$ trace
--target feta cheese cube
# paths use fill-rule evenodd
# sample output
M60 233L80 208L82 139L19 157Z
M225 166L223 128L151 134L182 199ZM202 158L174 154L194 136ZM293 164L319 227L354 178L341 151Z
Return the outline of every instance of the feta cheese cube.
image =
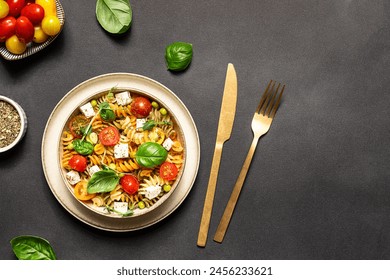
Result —
M161 186L157 185L153 186L149 186L140 190L140 193L144 195L146 198L151 199L155 198L160 194L162 189Z
M71 185L74 185L81 181L81 179L79 173L76 171L73 170L71 171L67 173L66 172L66 177L68 181Z
M146 118L138 119L137 117L136 122L136 128L137 130L142 129L144 124L145 124L147 120Z
M100 170L99 166L95 165L94 165L90 167L89 166L88 171L91 177L94 173L95 173L99 171L100 171Z
M122 144L120 143L114 146L114 157L117 158L128 158L129 156L128 144Z
M113 205L114 210L118 212L123 214L127 212L128 210L128 203L126 202L114 202Z
M168 151L172 148L173 142L173 140L168 137L162 144L163 147Z
M125 91L123 92L117 93L115 96L116 100L118 105L122 105L122 106L130 104L132 100L131 96L129 91Z
M90 102L89 102L84 105L80 107L81 112L83 113L86 118L90 118L94 116L95 116L95 112Z

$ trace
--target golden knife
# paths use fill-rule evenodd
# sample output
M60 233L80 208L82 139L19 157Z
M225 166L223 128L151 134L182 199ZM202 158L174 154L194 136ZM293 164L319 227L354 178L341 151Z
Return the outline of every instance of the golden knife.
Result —
M228 65L220 114L216 141L208 185L202 215L198 237L197 245L201 247L205 247L211 218L212 209L220 163L222 153L223 145L230 138L235 116L237 97L237 76L233 64L229 63Z

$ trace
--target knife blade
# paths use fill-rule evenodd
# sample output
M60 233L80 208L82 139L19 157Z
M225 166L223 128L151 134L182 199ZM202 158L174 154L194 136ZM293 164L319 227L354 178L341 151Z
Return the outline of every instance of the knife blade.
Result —
M207 239L211 217L219 169L222 153L223 146L226 141L230 139L233 126L236 109L237 97L237 75L233 64L229 63L227 69L224 90L221 107L216 140L213 157L206 195L202 215L198 236L197 245L200 247L205 247Z

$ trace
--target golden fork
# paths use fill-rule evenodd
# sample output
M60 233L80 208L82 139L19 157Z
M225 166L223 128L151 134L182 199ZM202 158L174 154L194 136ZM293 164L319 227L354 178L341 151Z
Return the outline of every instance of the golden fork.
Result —
M214 241L222 243L234 210L239 196L248 171L257 145L259 138L268 132L280 103L285 86L278 83L275 90L276 82L271 80L262 96L258 106L253 117L251 127L254 137L238 178L234 187L231 195L225 209L214 237Z

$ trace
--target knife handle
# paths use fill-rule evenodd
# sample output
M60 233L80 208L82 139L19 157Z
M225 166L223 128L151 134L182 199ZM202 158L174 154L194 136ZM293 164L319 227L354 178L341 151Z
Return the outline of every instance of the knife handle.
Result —
M220 163L222 154L223 142L217 142L214 151L209 180L207 189L206 194L199 231L198 236L197 245L200 247L205 247L207 239L211 217L215 192Z

